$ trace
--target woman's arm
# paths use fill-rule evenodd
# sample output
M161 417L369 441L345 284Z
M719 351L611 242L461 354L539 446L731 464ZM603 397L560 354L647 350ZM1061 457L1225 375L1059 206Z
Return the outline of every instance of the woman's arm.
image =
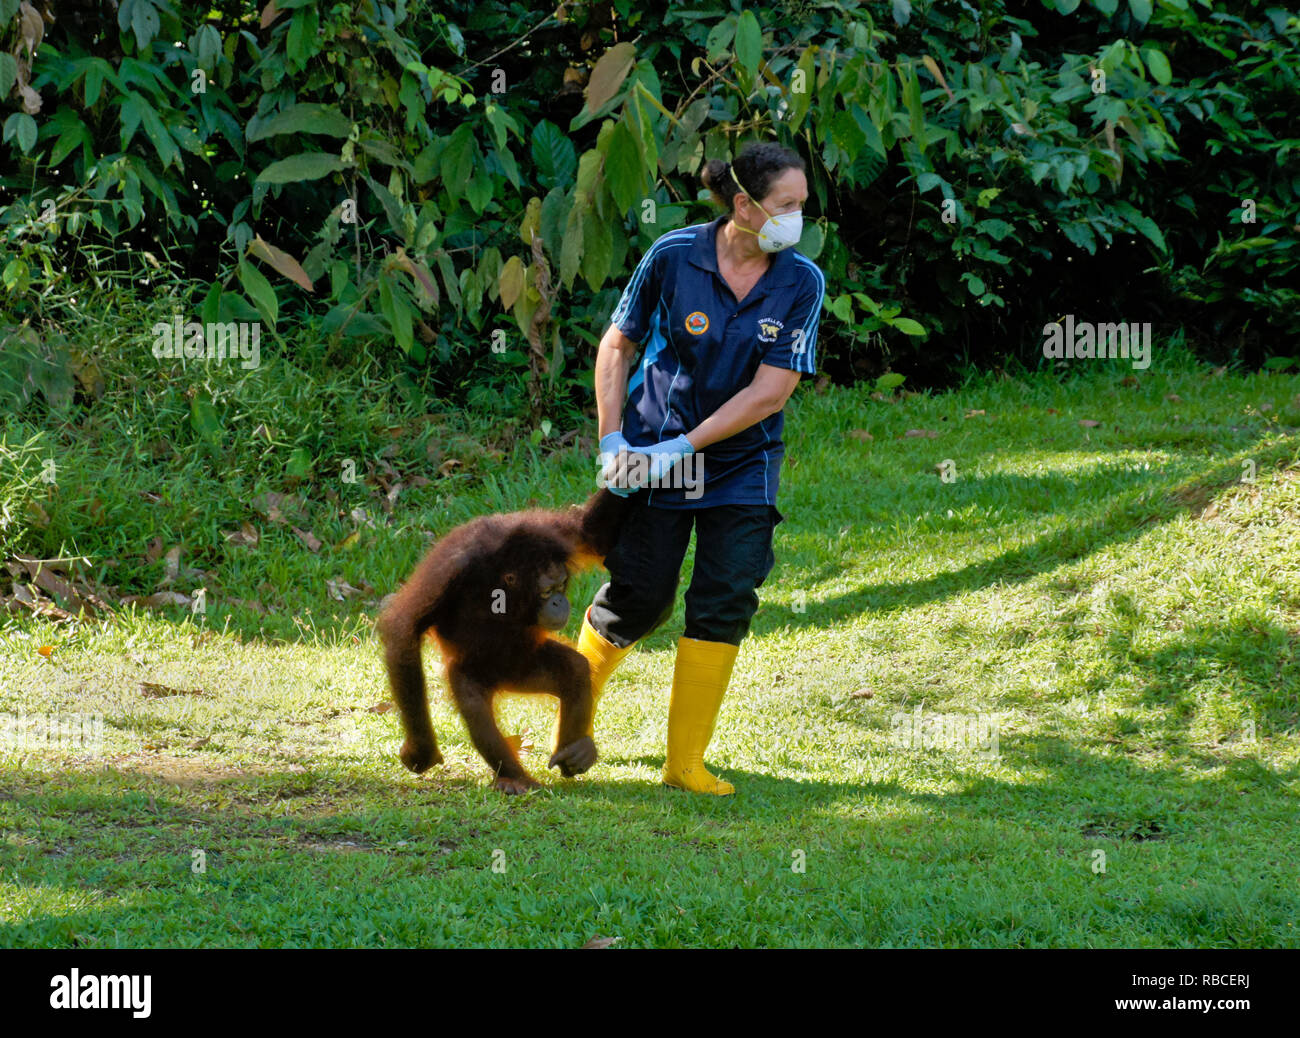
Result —
M762 363L749 386L739 392L685 436L697 451L734 435L782 409L800 380L800 372ZM599 361L598 357L597 377L599 385ZM604 429L602 409L602 430Z
M628 382L628 375L639 346L611 324L600 341L596 362L594 380L598 412L598 438L621 429Z

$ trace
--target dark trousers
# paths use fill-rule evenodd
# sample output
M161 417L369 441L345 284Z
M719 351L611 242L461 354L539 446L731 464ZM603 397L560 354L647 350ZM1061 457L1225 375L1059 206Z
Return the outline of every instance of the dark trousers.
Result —
M762 584L774 566L773 529L784 518L773 505L725 505L686 510L649 507L645 492L637 492L620 532L618 541L605 562L612 578L595 595L589 616L594 629L614 645L625 648L663 624L671 614L693 525L696 533L696 550L692 579L685 596L685 638L740 645L759 603L755 589Z

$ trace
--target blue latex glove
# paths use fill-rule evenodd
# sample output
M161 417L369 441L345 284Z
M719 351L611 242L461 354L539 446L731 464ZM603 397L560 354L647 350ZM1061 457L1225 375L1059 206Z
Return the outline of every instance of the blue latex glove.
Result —
M603 484L614 494L622 498L626 498L636 491L639 487L618 487L612 482L619 467L619 455L633 449L619 429L606 435L600 439L598 460L602 467L601 475Z
M632 447L633 451L648 455L650 460L647 482L654 484L664 479L671 471L673 467L687 456L694 453L695 449L686 436L684 434L648 447Z

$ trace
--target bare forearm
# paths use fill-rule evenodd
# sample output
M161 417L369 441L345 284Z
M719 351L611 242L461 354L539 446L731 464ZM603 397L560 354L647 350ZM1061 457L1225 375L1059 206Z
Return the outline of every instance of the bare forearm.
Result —
M785 399L777 399L759 387L751 385L734 396L715 412L685 435L697 451L730 437L782 409Z
M623 408L626 398L629 368L634 356L635 345L611 325L602 338L598 350L594 378L598 415L598 435L602 437L621 429Z

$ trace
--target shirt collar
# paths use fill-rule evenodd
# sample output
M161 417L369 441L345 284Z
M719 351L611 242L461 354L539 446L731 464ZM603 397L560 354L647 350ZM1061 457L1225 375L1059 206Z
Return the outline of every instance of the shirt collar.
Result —
M728 217L723 215L703 226L697 236L690 258L693 265L721 276L717 264L716 235ZM791 247L772 254L772 264L756 286L761 288L766 293L769 289L791 287L797 283L796 270L796 260Z

